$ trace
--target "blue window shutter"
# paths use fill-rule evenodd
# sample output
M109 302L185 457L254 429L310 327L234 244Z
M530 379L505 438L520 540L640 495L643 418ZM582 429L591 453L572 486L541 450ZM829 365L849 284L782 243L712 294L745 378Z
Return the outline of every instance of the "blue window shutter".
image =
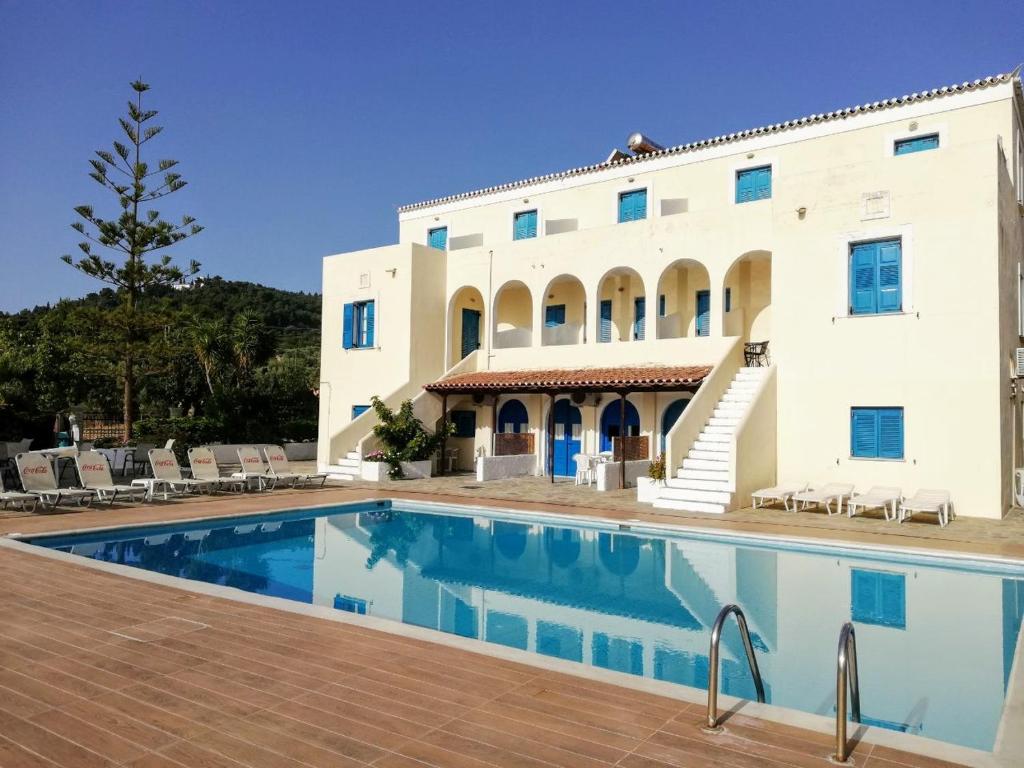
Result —
M537 210L516 213L514 217L514 239L517 240L533 238L537 236Z
M879 457L878 444L878 409L856 407L851 409L851 456L861 458L875 458Z
M565 324L566 308L564 304L562 305L550 305L545 308L545 327L555 327Z
M939 138L938 134L931 134L926 136L897 140L894 145L894 154L898 156L938 148L939 144Z
M645 189L622 193L619 196L619 215L618 219L620 223L644 219L646 218L647 200L647 191Z
M740 171L737 175L735 201L737 203L741 203L749 201L753 199L753 174L749 171Z
M428 246L442 250L446 250L447 246L447 227L438 227L428 231Z
M633 220L633 200L630 193L622 193L619 197L619 215L618 219L620 223L628 222Z
M735 202L739 203L770 198L772 191L772 177L771 166L759 167L761 168L748 169L737 172Z
M370 409L370 405L352 405L352 418L353 420L363 413Z
M343 310L343 349L349 349L353 348L353 303L345 303Z
M375 329L375 301L369 301L364 305L365 323L365 335L364 346L369 347L374 347Z
M639 190L633 193L634 199L634 220L646 219L647 207L647 189L643 190Z
M851 251L849 284L850 288L850 314L869 314L877 312L877 265L878 243L873 243L855 245Z
M901 242L897 240L876 243L878 256L877 303L877 312L902 312L901 259Z
M644 297L637 297L634 301L634 340L645 340L645 335L646 302Z
M754 199L758 200L771 198L772 184L771 166L754 170Z
M877 412L878 430L878 458L902 459L904 455L904 414L902 408L878 408Z
M724 293L724 311L727 313L731 311L731 288L726 286Z
M600 304L600 314L598 342L611 342L612 313L612 304L611 300L602 300Z
M700 290L696 292L696 334L698 337L709 336L710 330L710 292L707 290Z
M659 295L658 313L659 317L666 317L666 296L663 294Z

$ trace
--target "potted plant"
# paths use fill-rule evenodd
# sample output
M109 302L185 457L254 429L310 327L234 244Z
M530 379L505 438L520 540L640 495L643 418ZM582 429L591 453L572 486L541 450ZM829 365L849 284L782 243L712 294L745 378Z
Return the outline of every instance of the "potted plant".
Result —
M638 501L649 503L653 502L658 495L658 490L665 485L666 473L666 462L664 454L660 454L650 462L646 479L642 477L637 479Z
M408 399L402 402L397 411L390 408L375 395L370 401L379 420L372 431L384 448L368 455L363 465L362 475L365 480L385 480L380 471L382 464L388 464L387 479L396 479L404 477L415 478L431 477L431 459L438 451L444 438L454 433L454 425L449 422L435 433L429 433L414 413L412 401Z

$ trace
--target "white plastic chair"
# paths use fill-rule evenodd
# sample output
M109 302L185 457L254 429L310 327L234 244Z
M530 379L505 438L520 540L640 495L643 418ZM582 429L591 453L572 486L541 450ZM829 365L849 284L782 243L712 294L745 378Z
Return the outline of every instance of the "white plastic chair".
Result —
M939 490L920 489L911 497L902 501L899 506L898 519L899 524L911 517L915 512L932 513L937 515L940 527L944 527L948 524L951 510L949 491Z
M794 505L794 511L804 510L809 504L824 505L829 516L842 513L844 500L852 494L854 489L853 484L835 483L829 483L816 490L810 490L795 494L792 498ZM831 506L833 501L838 502L835 512Z
M852 518L856 513L858 509L863 510L875 508L882 508L887 521L897 520L897 507L902 498L902 490L897 487L873 486L867 493L856 495L850 498L847 504L848 517Z
M784 504L785 510L790 512L789 501L793 496L806 490L808 483L786 483L776 486L756 490L751 495L753 509L764 507L769 501L780 501Z
M574 455L573 459L576 465L575 485L581 485L586 484L589 486L592 482L593 475L592 462L592 457L581 453Z

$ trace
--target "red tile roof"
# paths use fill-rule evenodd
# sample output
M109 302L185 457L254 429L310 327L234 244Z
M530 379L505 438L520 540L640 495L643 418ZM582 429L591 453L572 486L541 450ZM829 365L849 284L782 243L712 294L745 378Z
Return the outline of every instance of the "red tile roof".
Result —
M534 370L480 371L453 375L424 386L425 390L438 393L453 392L536 392L586 390L594 391L675 389L696 388L711 371L711 366L632 366L626 367Z

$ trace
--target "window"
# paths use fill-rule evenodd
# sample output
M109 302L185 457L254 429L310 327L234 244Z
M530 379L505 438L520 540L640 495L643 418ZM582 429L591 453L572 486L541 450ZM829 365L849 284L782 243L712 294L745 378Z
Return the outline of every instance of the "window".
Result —
M658 301L658 317L666 317L666 297L664 294L660 294Z
M447 250L447 237L448 233L446 225L443 227L439 227L428 230L428 246L442 250Z
M772 170L770 165L756 168L738 171L736 177L735 203L740 203L771 198L772 192Z
M618 203L618 222L621 223L638 220L642 220L646 218L647 208L647 189L641 189L632 191L620 193Z
M599 317L598 342L610 342L612 334L612 300L601 300L599 307L600 312Z
M370 409L370 405L352 405L352 418L353 420L362 414Z
M906 627L905 575L896 573L857 569L851 569L851 619L856 622L902 629Z
M698 290L696 293L696 311L695 328L697 337L705 337L710 335L710 290Z
M896 140L894 144L894 155L898 156L939 148L939 134L930 134L923 136Z
M363 301L345 304L343 312L343 345L345 349L360 348L370 348L374 347L375 327L375 301Z
M637 297L634 301L634 313L633 336L633 340L645 340L645 334L646 302L644 297Z
M366 614L368 605L366 600L337 594L334 599L333 607L338 610L364 615Z
M450 414L450 421L454 424L455 428L454 437L461 438L471 438L475 437L476 423L476 415L475 411L469 410L453 410Z
M537 210L518 212L514 215L513 226L513 239L516 240L528 239L537 237Z
M904 459L904 409L900 407L852 407L851 412L851 457L858 458L889 459Z
M902 245L899 239L853 244L850 248L849 281L849 315L894 313L902 311Z
M545 327L554 327L564 325L566 321L566 307L563 303L562 305L550 305L545 308Z
M731 312L731 288L727 286L724 290L724 311L727 313Z

